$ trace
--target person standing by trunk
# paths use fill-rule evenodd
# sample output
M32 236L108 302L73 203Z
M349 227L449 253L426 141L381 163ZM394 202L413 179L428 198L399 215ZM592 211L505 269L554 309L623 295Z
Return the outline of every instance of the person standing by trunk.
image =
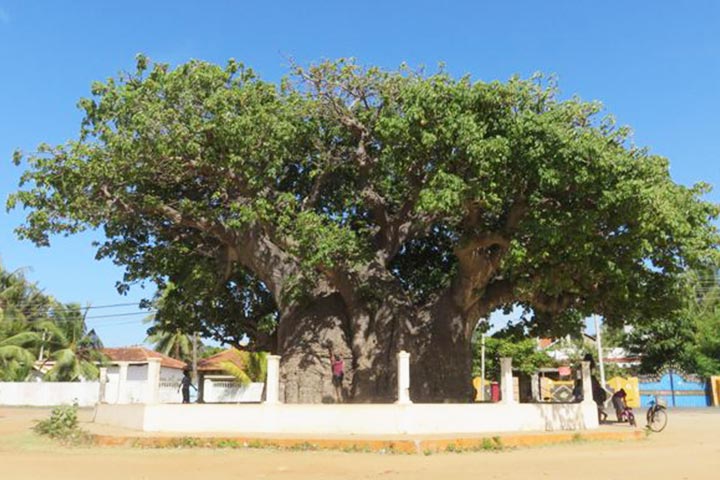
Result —
M342 385L344 378L344 362L338 354L334 354L331 347L329 345L328 350L331 363L332 378L332 382L335 389L336 403L342 403L343 401Z

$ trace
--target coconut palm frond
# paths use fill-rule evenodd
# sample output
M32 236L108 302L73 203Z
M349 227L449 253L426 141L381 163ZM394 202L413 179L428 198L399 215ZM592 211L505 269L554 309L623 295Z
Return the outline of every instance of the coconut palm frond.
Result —
M250 377L242 368L238 367L235 363L228 361L224 361L219 363L220 368L227 373L235 378L241 385L246 386L253 382Z
M26 381L30 373L32 363L19 362L15 360L4 361L0 358L0 381L5 382L22 382Z
M63 331L59 325L55 322L50 320L44 320L33 323L33 330L42 334L43 332L51 338L55 337L64 339L65 335Z
M192 336L179 330L172 331L156 330L154 334L149 335L144 341L152 345L154 350L180 360L188 360L192 355Z
M264 382L267 374L267 352L252 352L247 355L247 367L246 369L251 379L256 382Z
M32 365L35 360L35 356L28 350L20 346L11 344L9 345L4 345L0 346L0 362L7 363L13 361L24 364Z
M79 379L81 373L80 371L79 362L74 351L70 347L52 352L50 357L55 363L53 367L45 374L44 378L49 381L74 381Z
M40 338L37 333L27 331L25 332L18 333L6 338L0 340L0 346L14 346L23 347L35 345L39 342Z
M99 367L94 363L90 361L79 361L79 367L80 375L87 380L95 380L99 378Z

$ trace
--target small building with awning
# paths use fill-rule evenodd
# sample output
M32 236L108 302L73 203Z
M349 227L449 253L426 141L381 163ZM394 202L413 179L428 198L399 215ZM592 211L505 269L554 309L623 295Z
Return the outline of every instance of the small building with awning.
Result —
M264 383L251 383L245 386L234 376L228 372L227 365L231 364L241 370L245 370L248 353L234 348L230 348L212 356L199 360L197 365L198 377L198 403L252 403L261 401L264 387Z

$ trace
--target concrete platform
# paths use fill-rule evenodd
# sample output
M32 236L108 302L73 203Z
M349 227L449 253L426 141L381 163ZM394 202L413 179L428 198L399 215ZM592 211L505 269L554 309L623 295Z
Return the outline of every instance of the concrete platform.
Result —
M95 423L145 432L180 433L188 434L201 433L224 434L230 436L295 435L325 438L329 436L380 436L398 438L409 435L440 435L463 436L495 432L563 431L582 431L596 429L598 425L595 405L591 403L544 403L540 404L496 403L492 404L347 404L335 405L313 404L256 404L246 405L211 404L97 405L94 414Z

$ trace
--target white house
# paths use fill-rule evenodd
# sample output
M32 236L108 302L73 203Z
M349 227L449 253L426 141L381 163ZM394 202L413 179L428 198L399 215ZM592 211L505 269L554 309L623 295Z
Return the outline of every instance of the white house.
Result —
M99 402L118 404L145 403L180 403L182 399L179 386L186 364L183 362L143 347L135 346L119 348L106 348L102 350L109 360L101 368L101 380L70 382L48 382L42 381L43 374L52 366L52 362L38 362L31 377L32 381L20 382L0 382L0 405L50 406L64 404L75 403L81 406L92 406Z
M163 354L140 346L116 348L105 348L101 351L107 356L109 365L107 369L106 388L103 401L107 403L142 403L147 401L147 385L151 375L151 364L159 361L159 397L157 401L165 403L181 402L181 397L178 388L184 370L188 368L186 363Z

